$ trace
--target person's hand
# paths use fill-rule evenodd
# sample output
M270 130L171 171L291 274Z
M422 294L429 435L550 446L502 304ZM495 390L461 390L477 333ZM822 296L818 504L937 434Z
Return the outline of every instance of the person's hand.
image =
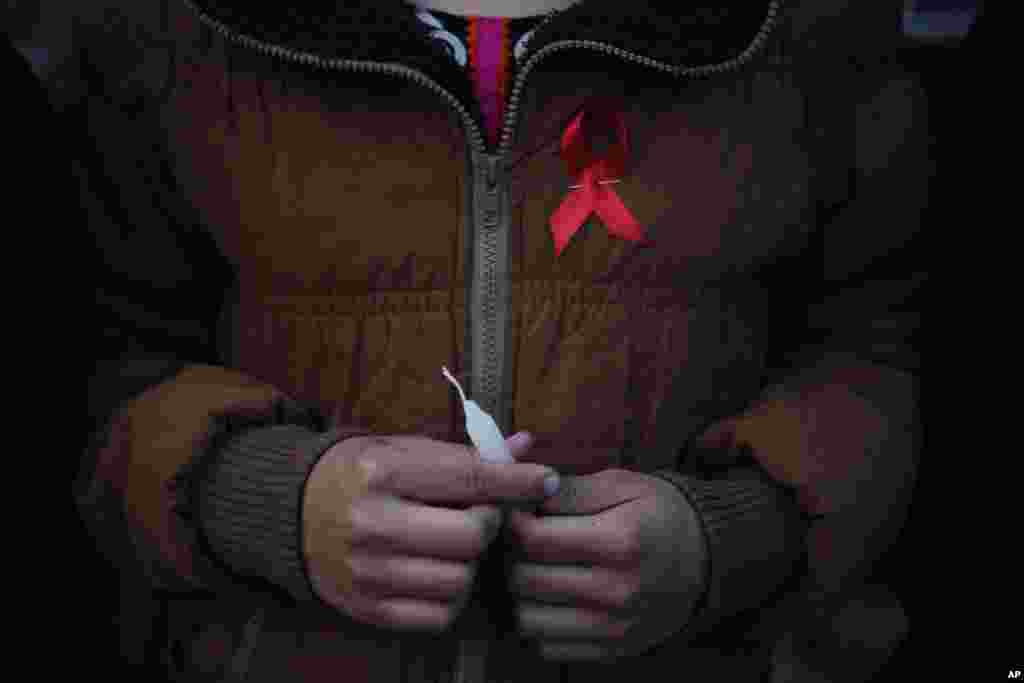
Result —
M517 624L523 636L538 641L543 658L551 660L590 660L639 654L666 639L686 626L702 588L704 547L699 523L691 506L673 484L656 477L617 468L582 477L563 477L558 494L542 503L536 514L522 511L509 512L510 534L520 553L509 576L510 588L517 597Z
M450 626L468 601L480 558L502 527L501 503L537 503L545 497L545 478L555 471L537 464L486 464L471 447L412 436L354 437L338 443L319 460L309 479L303 501L303 548L309 577L320 599L358 621L395 629L442 630ZM508 441L514 458L529 444L513 436Z

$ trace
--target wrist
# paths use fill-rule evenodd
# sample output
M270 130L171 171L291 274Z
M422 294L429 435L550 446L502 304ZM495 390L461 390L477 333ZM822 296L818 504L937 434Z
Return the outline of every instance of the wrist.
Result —
M695 632L704 630L731 616L764 603L800 568L806 545L807 523L792 495L785 487L764 477L742 477L712 481L686 476L672 470L663 470L654 474L674 484L690 504L698 520L703 540L703 591L694 608L690 629Z
M313 599L302 549L302 502L309 477L320 458L336 443L352 434L351 430L335 430L319 433L297 425L277 425L245 431L225 443L196 480L198 518L208 554L218 560L235 575L247 579L263 579L284 590L293 598L304 601Z

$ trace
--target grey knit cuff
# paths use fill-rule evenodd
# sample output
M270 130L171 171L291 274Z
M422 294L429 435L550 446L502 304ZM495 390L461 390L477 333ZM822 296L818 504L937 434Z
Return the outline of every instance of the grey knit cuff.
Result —
M333 430L322 434L297 425L277 425L244 431L226 443L196 484L198 518L211 552L236 574L249 578L265 579L285 590L295 599L304 602L316 600L306 569L302 546L302 502L306 482L318 460L327 450L343 439L368 433L351 429Z
M800 569L804 557L808 524L791 492L781 485L755 473L730 479L706 480L687 476L672 470L661 470L654 474L675 484L694 508L701 522L705 541L705 593L687 628L693 635L708 630L724 619L750 608L755 608L769 600L778 589Z

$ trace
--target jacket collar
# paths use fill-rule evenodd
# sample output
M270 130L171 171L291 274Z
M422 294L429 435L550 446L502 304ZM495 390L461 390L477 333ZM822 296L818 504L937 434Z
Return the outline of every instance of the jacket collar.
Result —
M678 68L718 64L740 56L772 22L775 4L769 0L707 0L694 2L675 0L631 0L628 13L623 13L621 0L582 0L566 10L551 15L530 40L526 57L553 43L566 40L591 41ZM260 3L249 0L184 0L233 33L283 48L327 58L403 64L437 76L440 49L427 40L426 30L415 17L416 8L402 0L359 0L340 3L335 0L303 0L299 3L278 2Z
M643 0L629 3L629 11L624 13L622 0L585 0L556 15L533 36L527 53L533 53L552 43L569 40L594 42L675 67L690 67L719 64L738 57L755 41L760 33L774 22L775 7L780 3L767 0L743 1L692 2L676 0Z

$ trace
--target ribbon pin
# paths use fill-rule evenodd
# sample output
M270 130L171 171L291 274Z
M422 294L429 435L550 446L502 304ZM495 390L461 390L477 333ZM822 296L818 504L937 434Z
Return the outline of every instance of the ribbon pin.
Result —
M550 225L556 249L556 254L560 255L572 237L593 212L601 218L609 233L631 241L640 241L643 237L642 227L610 185L620 182L625 170L628 147L627 129L621 108L604 103L594 102L583 109L569 124L563 134L561 142L561 156L567 166L568 175L576 180L570 187L570 192L551 216ZM595 158L590 142L595 131L611 129L617 132L617 139L603 157Z

